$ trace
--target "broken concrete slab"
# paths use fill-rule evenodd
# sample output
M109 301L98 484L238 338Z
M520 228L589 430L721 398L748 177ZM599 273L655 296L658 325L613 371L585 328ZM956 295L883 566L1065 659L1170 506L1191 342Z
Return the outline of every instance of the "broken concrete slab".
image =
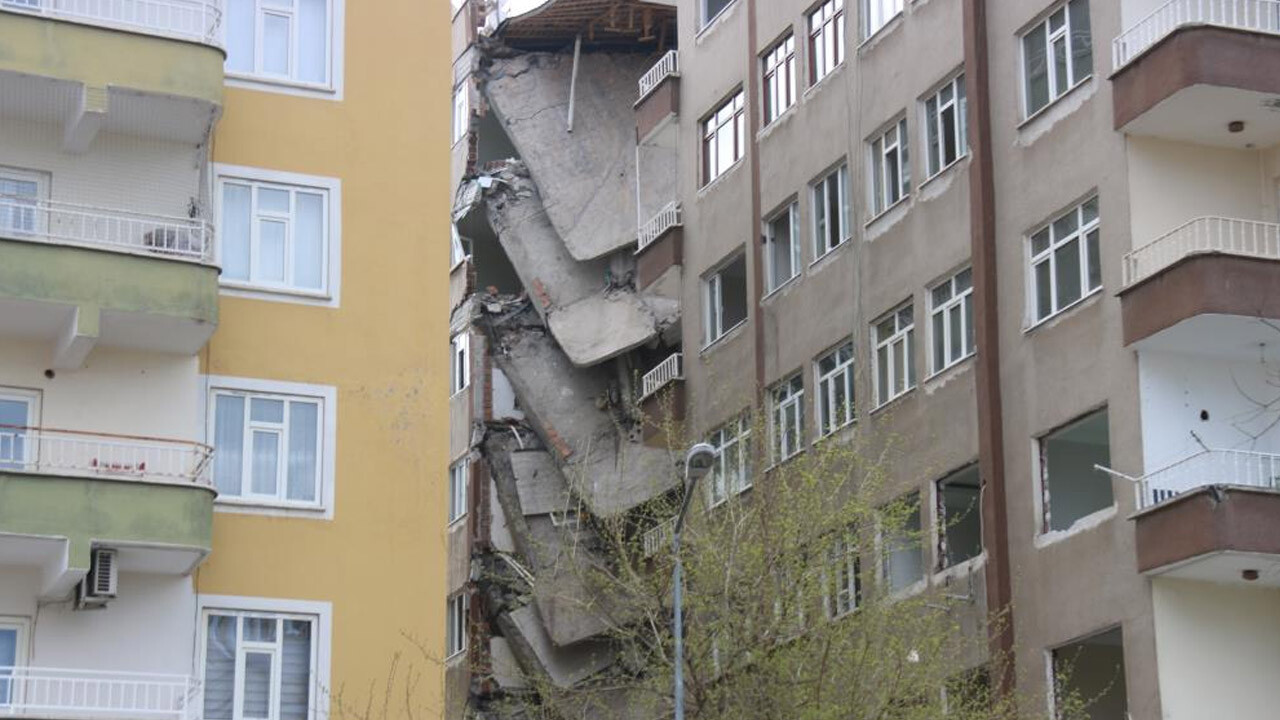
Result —
M569 359L578 367L589 367L611 359L645 344L657 336L656 320L649 308L638 296L630 292L612 292L604 295L595 295L553 312L547 319L549 327Z
M492 676L503 690L517 690L529 688L528 680L521 670L508 642L504 637L491 637L489 641L489 652Z
M512 468L517 479L517 487L522 509L526 516L545 515L555 512L563 512L570 507L570 498L567 484L550 454L542 450L511 453Z
M615 654L610 645L603 641L589 641L566 647L556 647L545 630L543 621L534 605L526 605L507 614L511 626L518 634L519 638L507 638L513 642L511 649L518 660L522 649L521 644L533 653L538 664L557 687L568 688L607 668L614 662ZM522 660L519 664L523 668L527 662Z
M601 591L600 578L592 573L599 560L593 549L597 539L591 532L581 527L576 520L558 525L553 524L548 516L529 518L528 526L532 539L531 544L539 555L535 572L534 597L549 636L557 646L569 645L604 634L610 627L607 599Z

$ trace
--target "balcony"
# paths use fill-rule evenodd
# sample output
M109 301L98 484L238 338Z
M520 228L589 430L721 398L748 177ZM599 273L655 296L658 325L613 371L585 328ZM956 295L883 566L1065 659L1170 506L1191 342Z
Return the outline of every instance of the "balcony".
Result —
M1280 91L1280 0L1170 0L1130 27L1113 41L1114 120L1116 129L1130 134L1227 147L1265 147L1280 142L1280 129L1270 109Z
M1280 318L1280 298L1272 291L1280 279L1280 224L1219 217L1200 217L1125 255L1121 296L1125 343L1132 344L1158 336L1168 349L1193 349L1202 342L1207 330L1220 342L1243 348L1256 347L1259 340L1271 341L1273 334L1260 339L1257 318Z
M202 349L217 325L217 268L213 266L213 230L205 221L62 203L28 197L0 196L0 336L24 337L52 344L51 366L57 369L78 368L96 344L190 355Z
M199 43L221 48L220 31L222 13L220 0L0 0L0 9L11 12L28 14L96 26Z
M36 566L43 570L41 597L64 597L88 570L90 551L95 544L119 549L119 567L124 571L181 574L191 571L210 550L214 491L210 479L212 449L204 444L168 439L32 427L0 426L0 564Z
M683 355L679 351L669 356L642 377L641 386L640 409L645 417L643 438L647 441L665 438L669 431L677 430L674 426L684 421L686 401L683 379Z
M668 270L682 266L683 229L681 204L673 201L661 209L637 231L637 286L644 291L664 276Z
M660 130L679 114L679 84L678 53L674 50L670 50L662 56L656 64L639 79L639 98L635 104L637 133L640 144Z
M0 716L49 719L134 720L153 717L158 720L199 720L202 702L199 683L188 675L176 675L18 666L0 669Z

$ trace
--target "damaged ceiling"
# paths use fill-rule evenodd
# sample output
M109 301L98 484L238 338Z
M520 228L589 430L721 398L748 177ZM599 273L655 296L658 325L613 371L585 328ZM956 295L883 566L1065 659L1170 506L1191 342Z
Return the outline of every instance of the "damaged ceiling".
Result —
M675 44L676 10L673 2L645 2L638 0L549 0L537 8L503 20L497 32L510 47L528 50L556 50L572 43L581 34L584 45L603 48L624 47L635 49L637 45L650 44L661 49Z

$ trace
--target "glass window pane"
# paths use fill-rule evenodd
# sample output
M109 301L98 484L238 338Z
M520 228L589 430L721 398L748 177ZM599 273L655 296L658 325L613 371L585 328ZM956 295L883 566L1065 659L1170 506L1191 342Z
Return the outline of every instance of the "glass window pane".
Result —
M270 705L272 681L272 654L260 652L247 652L244 658L244 666L242 718L268 718L270 714Z
M968 295L963 299L965 326L965 342L966 354L974 352L976 347L975 340L975 325L973 311L973 295Z
M290 401L290 419L287 476L287 499L297 501L314 502L316 498L318 455L318 404L310 402Z
M258 208L259 212L282 214L286 215L290 213L290 191L264 187L258 189Z
M1067 61L1067 50L1065 38L1061 38L1053 42L1052 47L1054 70L1054 95L1060 95L1068 89L1071 85L1068 74Z
M232 72L250 73L254 71L255 26L254 15L255 11L254 0L225 0L225 39L227 56L226 69Z
M243 622L242 635L245 642L255 642L274 643L276 639L277 622L276 618L252 617L244 617Z
M1073 82L1079 82L1093 74L1092 58L1092 47L1089 6L1087 0L1071 0L1069 7L1072 58Z
M954 106L943 111L941 119L943 150L942 155L944 164L949 164L955 161L958 156L958 149L956 141L956 126L955 109Z
M1057 303L1059 309L1068 305L1077 300L1081 297L1081 268L1079 254L1079 241L1074 239L1055 250L1055 278L1057 293Z
M950 323L950 345L948 349L949 360L954 361L958 360L966 354L962 345L964 340L961 325L961 307L954 307L948 312Z
M1034 269L1036 292L1036 315L1037 319L1045 318L1053 312L1052 291L1050 277L1050 262L1046 260L1037 264Z
M1056 220L1053 224L1053 237L1055 241L1060 241L1072 234L1078 229L1077 220L1077 211L1073 211Z
M263 51L262 70L267 73L285 76L289 74L290 62L289 64L290 44L289 40L291 20L286 16L270 14L265 14L262 21L263 31L262 45Z
M941 312L933 314L933 367L935 371L944 368L947 362L946 353L945 330L945 313Z
M932 97L926 101L925 107L927 143L927 161L930 174L938 172L941 167L941 162L939 152L937 99Z
M877 349L877 400L882 403L888 400L890 391L889 382L889 353L888 346L883 346Z
M324 217L324 197L314 193L299 192L296 197L297 207L293 253L293 285L309 289L322 289L324 285L323 273L325 248Z
M1100 256L1099 239L1099 230L1094 230L1087 234L1088 275L1088 289L1091 290L1101 286Z
M251 190L249 186L228 183L223 185L222 204L222 224L220 228L222 274L225 279L247 281L250 277L251 225Z
M1032 255L1038 255L1048 249L1050 241L1049 236L1049 229L1045 228L1031 237Z
M238 497L242 492L242 474L244 445L245 399L241 396L218 394L215 401L215 432L214 443L215 451L213 461L215 486L220 494Z
M1082 223L1087 226L1098 218L1098 198L1094 197L1087 201L1082 206Z
M1030 32L1023 38L1025 86L1027 109L1028 114L1034 113L1048 103L1049 97L1048 66L1047 66L1045 29L1042 24Z
M280 423L284 423L284 402L281 400L277 400L262 398L253 398L251 405L251 420L255 422Z
M258 278L265 281L284 282L285 278L285 252L287 229L286 223L277 221L260 220L259 225L259 242L257 262L257 272Z
M210 615L208 619L205 654L203 692L204 696L203 717L207 720L231 720L233 716L233 701L235 686L236 642L236 616Z
M299 0L298 15L299 20L298 33L299 58L298 79L305 82L324 83L328 82L328 33L327 10L328 0Z
M279 716L281 720L304 720L308 717L312 656L312 622L303 620L285 620L282 660Z
M252 445L253 449L251 487L254 494L273 496L277 494L277 479L279 464L280 436L277 432L263 431L253 431L252 436Z

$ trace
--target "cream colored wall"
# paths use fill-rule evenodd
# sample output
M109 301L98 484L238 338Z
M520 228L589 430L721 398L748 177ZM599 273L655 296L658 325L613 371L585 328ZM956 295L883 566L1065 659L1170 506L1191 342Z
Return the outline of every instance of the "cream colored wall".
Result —
M1280 702L1280 683L1276 683L1276 669L1280 667L1280 590L1250 588L1156 578L1152 582L1160 694L1165 720L1257 720L1274 717Z
M1216 148L1150 138L1130 137L1127 144L1132 237L1133 247L1141 247L1195 217L1214 215L1240 219L1275 221L1276 190L1267 152Z

